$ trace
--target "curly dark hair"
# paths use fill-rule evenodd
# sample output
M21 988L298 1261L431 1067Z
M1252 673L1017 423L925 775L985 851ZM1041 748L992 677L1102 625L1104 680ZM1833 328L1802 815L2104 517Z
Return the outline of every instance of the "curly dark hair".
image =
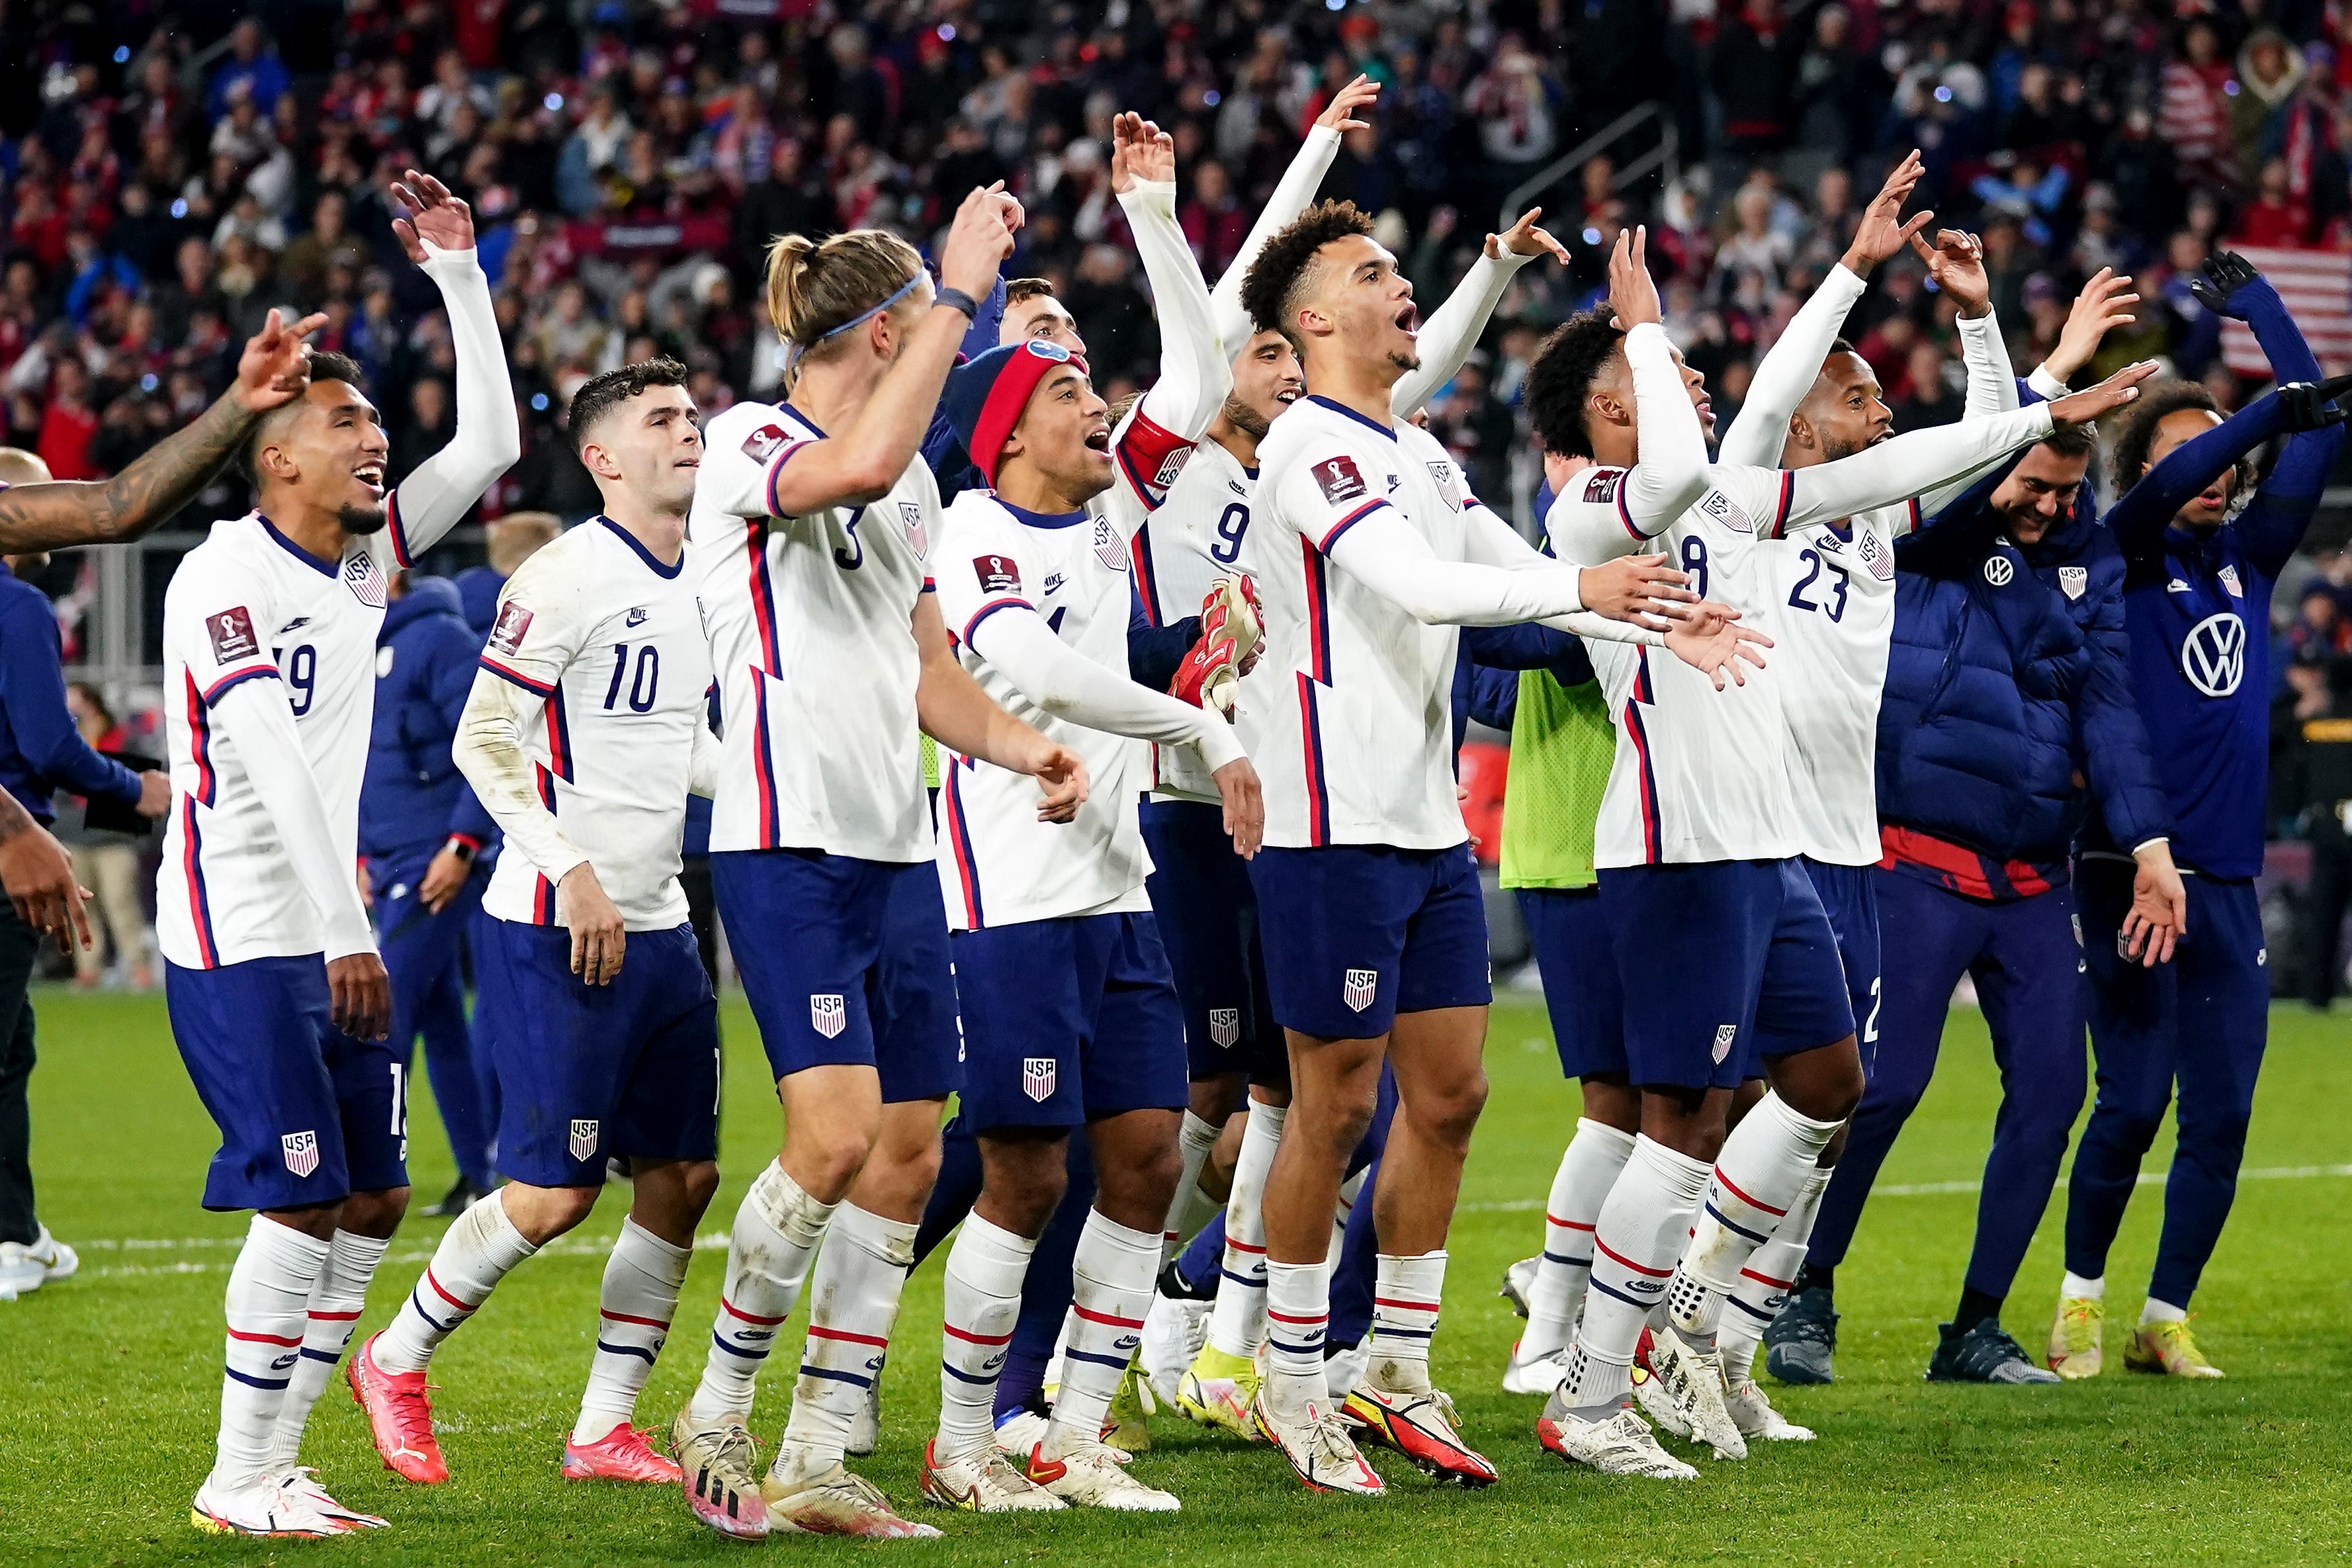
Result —
M1300 286L1309 274L1317 253L1326 245L1352 235L1371 235L1374 219L1346 200L1320 202L1276 234L1265 245L1246 271L1243 284L1242 303L1257 329L1280 331L1303 355L1304 346L1298 341L1292 323Z
M1586 408L1593 384L1612 355L1618 354L1624 336L1611 308L1604 304L1595 310L1570 316L1538 346L1528 374L1525 398L1535 432L1546 452L1589 458L1594 456L1586 424Z
M2145 476L2160 422L2168 416L2187 410L2197 410L2221 415L2214 399L2203 385L2189 381L2175 380L2155 384L2143 384L2140 395L2130 406L2115 444L2111 472L2116 494L2128 490ZM2236 493L2243 493L2254 481L2254 468L2251 458L2241 458L2234 466Z
M341 381L364 393L365 384L361 367L353 358L337 352L312 350L308 353L309 375L311 382ZM283 405L255 424L236 455L236 463L250 485L258 488L257 458L267 433L279 424L284 414L299 408L302 400L296 399Z
M584 447L588 434L596 423L622 405L655 386L685 386L690 374L685 365L674 358L660 357L603 373L583 384L572 396L569 412L569 432L575 454Z

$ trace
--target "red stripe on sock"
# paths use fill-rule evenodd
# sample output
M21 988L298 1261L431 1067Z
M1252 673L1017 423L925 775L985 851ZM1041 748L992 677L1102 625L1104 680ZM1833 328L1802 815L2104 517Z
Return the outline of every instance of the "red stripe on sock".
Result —
M879 1348L887 1348L888 1342L886 1337L862 1334L813 1325L806 1331L811 1338L847 1342Z
M1748 1268L1741 1268L1740 1273L1742 1278L1752 1279L1774 1288L1785 1289L1794 1285L1792 1280L1776 1279Z
M1309 1316L1296 1316L1274 1311L1269 1309L1266 1314L1273 1321L1299 1325L1311 1325L1328 1322L1328 1312Z
M478 1309L478 1303L468 1303L456 1297L446 1289L434 1275L428 1264L425 1277L426 1281L444 1300L461 1310L469 1312Z
M1569 1220L1560 1219L1547 1213L1547 1223L1564 1228L1590 1233L1595 1231L1596 1226L1592 1224L1583 1224Z
M1741 1190L1725 1175L1718 1165L1712 1173L1716 1181L1742 1202L1752 1207L1777 1217L1784 1216L1787 1210L1774 1207L1752 1197Z
M1652 1268L1639 1264L1617 1253L1604 1244L1599 1243L1596 1233L1594 1242L1597 1249L1620 1265L1646 1277L1664 1279L1671 1278L1673 1272L1671 1268L1663 1269Z
M1001 1346L1008 1343L1013 1335L1010 1331L1001 1336L982 1336L967 1331L949 1323L943 1323L943 1331L949 1336L973 1344L982 1346Z
M720 1305L725 1311L743 1321L758 1325L772 1326L785 1321L785 1316L766 1317L747 1313L737 1308L722 1296Z
M1264 1246L1255 1246L1238 1241L1228 1236L1224 1245L1232 1250L1253 1256L1265 1256L1267 1248Z
M1376 1295L1374 1299L1375 1306L1423 1311L1435 1312L1440 1310L1440 1304L1435 1302L1423 1302L1402 1299L1381 1298Z
M299 1336L291 1338L240 1331L232 1327L226 1330L229 1338L239 1342L262 1343L287 1348L299 1348L304 1341Z
M1088 1321L1108 1326L1140 1330L1143 1326L1143 1320L1125 1318L1113 1314L1096 1311L1073 1303L1072 1310L1080 1318Z
M312 1310L306 1315L312 1321L354 1321L362 1315L361 1310L346 1312L323 1312Z
M669 1321L600 1310L600 1317L605 1320L631 1323L667 1331L670 1326Z

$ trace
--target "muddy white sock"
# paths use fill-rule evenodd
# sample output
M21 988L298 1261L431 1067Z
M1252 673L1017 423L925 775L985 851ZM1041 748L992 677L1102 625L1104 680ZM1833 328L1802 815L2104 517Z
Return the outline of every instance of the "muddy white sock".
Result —
M1711 1172L1675 1283L1668 1295L1668 1316L1676 1328L1689 1334L1711 1337L1717 1326L1724 1299L1737 1287L1740 1272L1755 1250L1765 1244L1793 1205L1840 1122L1816 1121L1793 1110L1776 1092L1767 1092L1727 1139Z
M1439 1320L1447 1253L1441 1250L1421 1255L1377 1255L1375 1308L1370 1331L1367 1375L1373 1387L1395 1393L1428 1393L1430 1349Z
M1717 1342L1728 1387L1736 1388L1752 1378L1753 1357L1763 1331L1782 1307L1802 1265L1822 1196L1833 1172L1816 1165L1767 1244L1757 1249L1745 1266L1720 1317Z
M626 1218L606 1264L600 1290L598 1331L591 1370L572 1433L574 1444L591 1444L634 1419L637 1397L650 1376L671 1324L691 1257L690 1248L671 1244L642 1227Z
M1213 1310L1208 1343L1223 1352L1242 1357L1253 1357L1265 1334L1268 1279L1262 1202L1266 1178L1277 1149L1288 1109L1252 1100L1238 1155L1226 1211L1226 1233L1222 1276Z
M363 1237L338 1228L329 1244L329 1255L310 1297L299 1358L291 1371L278 1425L273 1473L282 1476L298 1465L300 1441L310 1414L331 1380L361 1317L371 1281L390 1239Z
M810 1284L811 1314L789 1421L770 1473L791 1481L804 1480L843 1462L851 1430L882 1373L904 1286L912 1265L917 1224L889 1219L845 1202L835 1213Z
M1631 1364L1645 1319L1663 1296L1685 1242L1710 1167L1639 1135L1623 1170L1601 1209L1594 1237L1595 1251L1582 1322L1563 1387L1563 1399L1570 1408L1588 1408L1611 1402L1630 1390Z
M937 1448L943 1458L966 1455L992 1441L994 1392L1019 1312L1021 1290L1036 1242L997 1226L974 1212L963 1220L949 1256L945 1274L941 1381L942 1405Z
M731 1229L727 1275L704 1371L689 1405L689 1418L700 1426L749 1418L757 1376L783 1322L790 1317L835 1205L817 1201L772 1161L746 1192Z
M1547 1199L1544 1241L1528 1301L1528 1319L1519 1344L1523 1361L1556 1352L1569 1343L1578 1306L1583 1301L1593 1262L1592 1240L1601 1208L1633 1151L1634 1136L1589 1118L1580 1118L1574 1136L1564 1152Z
M1160 1258L1159 1238L1119 1225L1095 1210L1089 1212L1073 1258L1073 1305L1066 1320L1068 1336L1062 1353L1060 1384L1045 1443L1046 1458L1059 1458L1081 1443L1097 1442L1110 1404L1138 1346Z

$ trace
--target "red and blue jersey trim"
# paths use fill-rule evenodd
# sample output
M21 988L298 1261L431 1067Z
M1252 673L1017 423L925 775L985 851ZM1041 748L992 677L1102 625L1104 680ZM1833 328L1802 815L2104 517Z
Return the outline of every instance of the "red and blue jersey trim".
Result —
M560 688L550 688L544 710L547 742L551 757L551 767L557 777L566 784L575 783L572 742L563 696Z
M219 961L201 857L201 832L195 810L197 803L193 796L184 796L182 822L184 843L184 871L189 890L190 910L202 968L217 968Z
M396 489L386 498L385 510L387 529L395 563L402 568L414 567L415 561L410 542L401 517L398 492Z
M782 518L792 515L782 509L777 497L776 487L783 467L794 455L814 443L809 439L787 445L768 465L763 484L763 497L767 504L770 516Z
M763 521L753 521L747 529L747 544L750 564L750 592L753 620L759 635L763 671L769 674L781 676L781 656L775 598L766 549L770 531Z
M1330 843L1329 802L1319 719L1318 683L1303 671L1297 674L1301 712L1303 762L1307 799L1309 844L1314 847L1325 847Z
M1788 518L1793 508L1793 495L1796 475L1794 470L1782 470L1779 493L1770 537L1777 539L1782 537Z
M1313 679L1326 686L1332 684L1331 640L1329 618L1328 566L1324 556L1306 542L1302 541L1309 653Z
M1626 730L1639 761L1639 811L1642 821L1644 863L1655 865L1664 861L1662 820L1651 744L1642 715L1642 708L1654 701L1646 647L1637 648L1637 668L1629 700L1622 707Z
M199 778L194 798L208 806L215 804L217 778L210 754L211 737L205 702L196 689L192 673L185 674L187 704L186 718L190 731L192 759Z
M1117 460L1129 486L1147 510L1155 510L1166 500L1168 487L1158 483L1159 473L1173 452L1192 449L1197 443L1165 430L1139 408L1134 412L1119 439L1116 452Z
M979 930L984 927L983 909L976 860L961 792L961 775L974 765L969 758L950 758L944 782L950 844L956 861L959 882L962 890L967 929Z
M755 667L751 672L753 682L753 770L759 805L759 847L778 848L781 837L780 795L773 770L765 673Z
M551 700L557 697L558 689L555 685L529 677L484 653L477 657L480 667L541 699Z
M1370 500L1355 508L1327 530L1321 539L1315 543L1315 548L1327 555L1339 540L1347 531L1379 509L1391 506L1391 502L1384 497Z
M1129 552L1134 569L1132 576L1149 625L1156 629L1167 624L1161 609L1149 533L1149 519L1139 524L1129 544Z
M200 700L202 708L213 706L231 689L247 680L258 679L278 679L281 673L274 664L258 664L246 667L228 672L202 692ZM193 691L193 674L189 679Z
M974 632L982 622L999 610L1014 607L1034 611L1034 606L1023 596L1008 596L992 600L984 605L971 616L961 630L959 641L963 646L971 646Z

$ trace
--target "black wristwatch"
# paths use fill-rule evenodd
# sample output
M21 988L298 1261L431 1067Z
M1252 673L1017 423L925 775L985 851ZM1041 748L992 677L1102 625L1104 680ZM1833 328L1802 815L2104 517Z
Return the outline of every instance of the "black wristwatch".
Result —
M445 842L444 850L457 855L470 863L478 854L478 847L464 836L452 834Z
M963 291L950 287L941 286L936 292L934 304L946 306L958 310L967 317L968 321L976 321L979 305L973 298Z

